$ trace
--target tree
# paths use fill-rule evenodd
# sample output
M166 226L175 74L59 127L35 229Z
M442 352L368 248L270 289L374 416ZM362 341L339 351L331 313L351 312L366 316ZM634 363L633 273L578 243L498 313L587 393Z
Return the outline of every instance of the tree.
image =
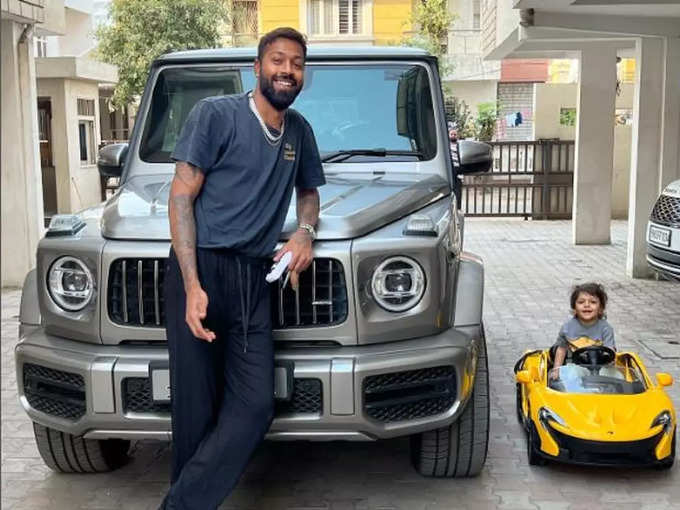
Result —
M219 47L220 30L228 20L229 3L223 0L113 0L110 6L110 24L101 25L96 31L98 42L97 52L100 60L118 66L119 80L114 92L113 99L114 106L122 106L129 103L142 93L147 77L150 65L153 60L164 53L180 50Z
M411 19L413 26L419 30L417 34L403 40L403 44L409 46L415 46L425 49L438 58L439 64L440 76L447 74L447 66L442 57L446 54L449 27L456 17L448 11L448 0L417 0Z
M495 132L499 109L497 102L486 102L477 104L478 114L475 120L476 134L476 138L481 141L492 141Z

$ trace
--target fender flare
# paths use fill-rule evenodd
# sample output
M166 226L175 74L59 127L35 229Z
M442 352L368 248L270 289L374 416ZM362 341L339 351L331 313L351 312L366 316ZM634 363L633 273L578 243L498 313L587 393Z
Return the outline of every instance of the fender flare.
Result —
M462 252L459 258L455 294L455 304L453 326L455 328L462 328L472 326L476 326L481 327L483 311L484 285L484 266L481 258L473 254L466 252Z
M22 291L19 316L21 325L32 326L39 326L41 323L41 315L39 305L38 293L37 274L36 269L32 269L26 276L24 282Z

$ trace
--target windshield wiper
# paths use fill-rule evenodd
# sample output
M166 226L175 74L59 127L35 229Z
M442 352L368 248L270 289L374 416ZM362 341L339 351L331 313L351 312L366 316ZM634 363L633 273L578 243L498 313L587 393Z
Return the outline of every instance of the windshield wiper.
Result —
M415 151L391 150L387 150L383 148L377 148L375 149L356 149L335 151L328 154L321 158L321 162L340 162L357 155L381 157L392 156L409 156L416 157L419 159L423 159L423 153Z

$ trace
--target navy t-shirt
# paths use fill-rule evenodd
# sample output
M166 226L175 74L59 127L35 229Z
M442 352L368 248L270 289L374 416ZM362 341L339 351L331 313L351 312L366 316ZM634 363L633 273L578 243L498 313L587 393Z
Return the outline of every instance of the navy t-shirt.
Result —
M319 153L311 127L299 113L291 109L286 111L283 137L274 146L267 141L262 127L249 105L248 94L204 98L195 104L186 120L171 157L177 161L185 161L201 169L205 175L203 186L194 204L197 246L203 248L228 248L249 256L264 257L271 255L279 238L290 203L293 188L310 189L325 184Z

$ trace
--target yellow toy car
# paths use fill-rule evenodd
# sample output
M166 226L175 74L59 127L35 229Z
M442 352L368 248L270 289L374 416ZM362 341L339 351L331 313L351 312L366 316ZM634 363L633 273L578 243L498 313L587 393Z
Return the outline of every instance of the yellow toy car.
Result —
M554 349L531 351L524 354L515 365L518 419L527 431L527 453L529 465L544 464L549 460L578 464L611 466L615 465L654 466L665 470L672 466L675 458L677 417L671 401L663 388L672 384L672 375L659 372L656 377L657 385L652 381L641 360L635 353L614 351L604 346L590 346L573 351L571 362L551 372Z

